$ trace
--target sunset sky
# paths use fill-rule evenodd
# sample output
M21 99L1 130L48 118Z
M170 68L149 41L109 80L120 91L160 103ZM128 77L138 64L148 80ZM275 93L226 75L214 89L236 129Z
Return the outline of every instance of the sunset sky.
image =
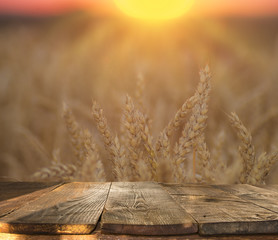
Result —
M0 14L42 15L47 15L58 14L79 9L84 9L98 15L110 15L119 14L119 11L112 0L0 0ZM190 15L219 16L274 16L272 15L278 16L278 0L195 0L194 5L188 13Z

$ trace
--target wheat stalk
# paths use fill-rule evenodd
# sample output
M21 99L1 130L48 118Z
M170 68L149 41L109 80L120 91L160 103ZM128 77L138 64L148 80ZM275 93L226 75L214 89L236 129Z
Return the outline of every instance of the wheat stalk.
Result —
M100 107L95 100L93 103L92 110L92 114L93 116L99 132L104 142L105 148L108 152L110 157L109 156L109 161L105 162L105 166L107 167L107 170L110 175L110 179L116 181L118 180L119 167L120 166L116 164L120 164L123 162L122 160L124 156L124 153L123 153L118 141L117 142L117 138L113 137L113 136L109 127L107 123L107 121L103 113L103 109L100 108ZM122 167L121 165L120 168Z
M225 145L225 131L223 130L222 129L216 137L214 143L214 147L212 150L211 155L210 162L212 173L217 181L221 181L222 178L223 180L223 174L221 174L227 170L227 163L223 157L222 152L225 148L224 143Z
M156 151L158 154L161 150L162 146L162 142L165 134L166 134L167 138L170 138L173 132L179 128L182 124L184 119L190 110L192 110L193 107L197 100L197 97L194 95L185 101L185 102L179 110L178 108L178 110L174 117L163 130L160 134L156 143Z
M240 175L240 181L241 183L245 183L248 181L248 177L250 174L255 162L255 149L252 143L252 137L250 133L240 120L237 114L233 112L229 115L229 119L232 126L235 130L239 139L240 139L241 143L239 147L239 152L243 162L243 167L242 171Z
M139 113L135 111L135 108L132 100L127 94L126 98L123 121L124 126L126 130L128 157L130 162L133 179L134 180L139 180L140 178L138 163L138 162L143 160L141 158L143 155L143 151L141 147L141 132L139 124L138 126L137 113Z
M158 180L164 182L173 182L174 180L172 174L172 158L170 150L170 143L169 139L166 134L167 133L162 133L163 135L161 141L161 149L158 153L157 151L157 159L159 160L158 169Z
M222 129L218 134L215 139L214 143L214 147L211 154L211 158L212 166L223 170L225 168L225 164L223 162L221 158L221 154L224 147L225 139L225 131Z
M74 151L74 153L79 162L76 163L79 167L82 166L82 165L86 158L86 151L84 151L84 143L83 134L82 130L77 122L74 117L72 112L64 102L63 109L63 115L65 124L67 128Z
M84 129L82 134L84 139L83 138L84 147L86 151L86 158L80 169L80 177L82 181L105 181L106 177L105 175L103 163L100 158L98 150L94 142L93 143L93 139L92 135L88 129Z
M176 145L174 151L175 151L174 166L175 166L174 173L174 177L177 181L181 181L186 176L183 176L183 171L180 164L184 164L183 168L187 168L187 160L186 156L193 150L197 143L197 138L203 133L206 126L206 121L207 119L209 94L211 90L211 75L208 66L206 68L200 71L200 81L197 88L195 95L198 99L194 106L192 110L192 114L184 128L182 132L182 135L179 140L178 145Z
M156 154L153 145L152 137L148 126L146 116L145 116L139 111L137 111L137 114L135 114L139 117L136 119L138 124L140 128L141 138L144 146L148 154L147 161L151 171L152 180L156 180L157 182L157 163Z
M254 165L248 177L248 179L247 183L255 185L264 184L265 184L265 180L274 164L278 161L278 151L276 151L273 153L268 155L265 152L260 155Z
M203 134L196 138L196 148L198 156L199 161L198 163L200 174L202 178L202 180L208 183L216 182L215 181L215 179L214 174L216 169L214 167L211 161L211 157L206 143L204 134Z
M116 136L114 140L114 143L112 147L112 151L114 152L115 160L115 170L117 177L118 181L126 181L129 179L128 164L126 161L125 152L124 148L121 146L119 140L117 136Z
M33 174L32 179L42 181L55 181L67 181L75 179L75 177L77 173L77 169L75 165L71 164L64 164L60 163L52 162L52 166L44 168L43 168L35 173Z

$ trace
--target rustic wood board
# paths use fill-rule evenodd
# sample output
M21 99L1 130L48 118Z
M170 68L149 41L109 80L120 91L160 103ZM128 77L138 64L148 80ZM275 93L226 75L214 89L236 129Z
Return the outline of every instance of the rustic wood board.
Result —
M36 191L39 190L57 185L59 185L62 183L52 182L0 182L0 201L2 201L21 196L22 195L28 194Z
M33 201L26 203L26 205L9 214L4 217L0 218L0 232L36 234L38 233L57 234L89 234L95 227L103 210L104 205L108 194L111 183L69 183L61 186Z
M0 233L0 240L29 240L69 240L127 240L278 240L278 235L261 235L237 236L233 235L229 236L200 236L196 234L191 235L169 236L134 236L120 235L104 234L94 231L94 233L89 235L30 235L16 234Z
M4 216L13 211L21 207L26 204L26 203L34 200L56 188L62 184L60 183L43 183L21 182L1 182L0 185L0 217Z
M267 189L273 191L278 192L278 185L264 185L262 186L257 186L259 187Z
M186 211L192 215L195 220L199 223L199 234L204 235L231 234L265 234L278 233L278 214L263 208L229 193L206 185L194 185L176 186L163 185L181 205Z
M102 217L101 224L103 233L129 234L140 235L175 235L193 233L197 233L197 224L185 210L175 202L171 196L157 183L144 182L120 183L112 183L112 184Z
M197 187L201 187L201 188L206 190L206 194L209 195L214 196L215 192L215 190L208 185L200 184L186 184L167 183L160 183L161 186L165 188L170 195L186 195L186 194L195 196L199 195L203 196L204 195L202 191L200 194L200 189Z
M240 184L236 185L214 185L213 187L220 189L224 191L232 194L243 199L259 206L267 209L276 213L278 213L278 193L274 192L270 190L257 187L246 184Z

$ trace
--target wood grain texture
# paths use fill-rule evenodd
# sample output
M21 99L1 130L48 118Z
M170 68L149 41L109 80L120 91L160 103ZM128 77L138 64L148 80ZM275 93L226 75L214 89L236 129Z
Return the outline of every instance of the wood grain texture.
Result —
M0 185L0 217L2 217L12 212L26 204L26 203L34 200L56 188L62 184L63 183L42 183L22 182L1 182Z
M197 224L183 208L179 206L167 192L159 185L157 183L145 182L122 183L112 183L108 198L105 207L101 222L102 226L102 232L109 233L143 235L175 235L193 233L197 233Z
M32 235L14 234L0 233L0 240L278 240L278 235L261 235L239 236L234 235L230 236L200 236L196 234L191 235L175 236L151 236L153 237L147 236L116 235L108 234L102 234L98 232L88 235Z
M22 195L23 195L35 192L35 191L43 189L57 185L61 185L61 183L55 182L0 182L0 201L9 200L7 199L18 197Z
M208 185L200 184L193 184L195 183L189 184L185 184L167 183L160 183L161 186L165 188L170 195L187 195L185 194L194 195L200 195L200 190L198 187L201 187L202 189L206 189L206 194L214 196L213 195L215 194L215 190ZM202 193L201 193L202 196L204 194Z
M253 186L246 184L240 185L242 184L237 184L239 185L218 185L212 186L219 189L232 194L240 198L259 206L274 212L278 214L278 193L274 192L270 190Z
M69 183L61 186L33 201L26 203L26 205L20 208L4 217L0 218L0 232L15 233L29 233L34 234L38 233L57 234L88 234L95 228L103 209L109 190L111 183Z
M276 192L278 192L278 185L265 185L261 186L257 186L263 188Z
M278 215L273 212L246 201L234 195L207 185L183 185L176 186L163 185L181 205L186 211L190 213L199 224L199 234L204 235L227 234L265 234L278 233Z

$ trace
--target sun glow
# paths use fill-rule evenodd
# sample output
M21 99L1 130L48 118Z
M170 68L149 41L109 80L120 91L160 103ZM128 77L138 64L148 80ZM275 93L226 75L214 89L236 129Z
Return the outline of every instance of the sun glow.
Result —
M119 9L121 9L123 12L132 17L143 19L155 20L176 18L182 16L186 12L187 12L193 3L194 0L114 0Z

